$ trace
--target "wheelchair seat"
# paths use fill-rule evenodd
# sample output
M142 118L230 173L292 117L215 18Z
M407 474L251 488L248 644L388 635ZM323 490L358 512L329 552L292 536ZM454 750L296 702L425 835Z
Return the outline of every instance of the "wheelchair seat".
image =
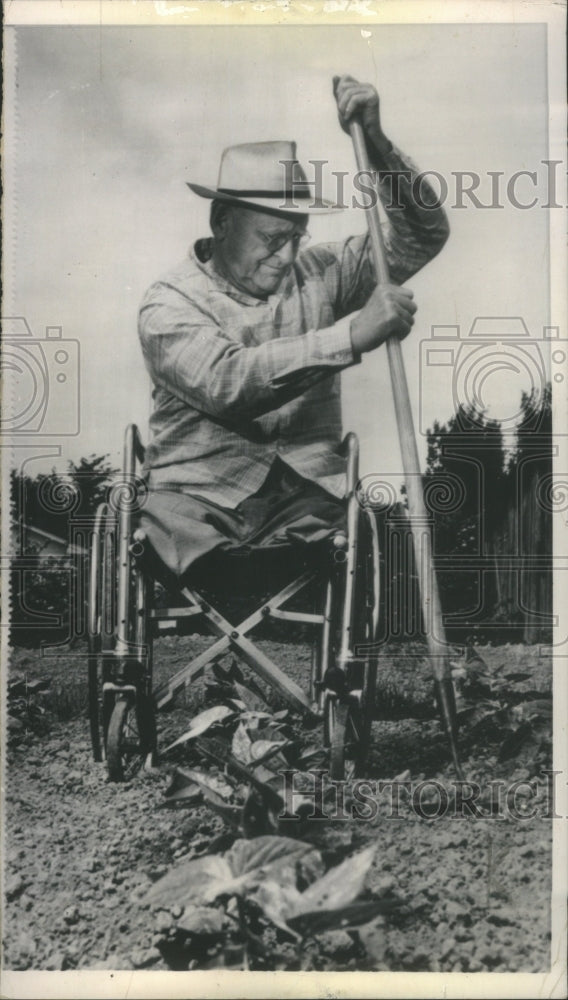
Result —
M228 652L238 656L267 683L276 689L295 711L323 717L325 741L329 748L331 778L341 780L350 766L353 773L362 773L370 736L376 664L372 647L377 630L379 609L379 561L377 528L373 515L357 503L358 445L355 435L348 435L343 445L347 461L347 492L344 511L333 532L309 544L296 539L273 545L234 544L216 548L199 558L178 578L164 562L139 523L133 485L143 482L136 468L144 461L144 451L135 425L129 425L126 433L123 478L131 491L117 489L118 502L100 505L93 535L89 596L89 713L94 757L106 760L111 780L122 780L134 765L155 754L157 746L154 712L172 703L177 693ZM316 650L308 694L249 637L261 623L272 620L313 630ZM164 627L181 635L195 631L197 623L215 637L215 642L154 692L152 680L152 643ZM168 600L156 599L156 582L164 589Z
M165 564L145 537L141 566L149 576L159 583L164 591L172 597L184 587L198 590L211 603L219 607L228 618L247 612L264 600L290 583L302 573L325 574L336 551L332 538L303 545L290 543L270 546L239 546L225 549L221 547L199 558L180 580Z
M195 495L178 485L153 488L150 481L145 486L135 518L147 542L177 577L184 577L196 562L206 565L206 557L219 550L241 552L280 548L292 545L309 548L313 544L330 538L339 529L345 529L345 506L343 501L330 494L319 485L304 478L277 456L270 466L264 481L254 494L245 498L234 508L219 506L204 489L204 495Z

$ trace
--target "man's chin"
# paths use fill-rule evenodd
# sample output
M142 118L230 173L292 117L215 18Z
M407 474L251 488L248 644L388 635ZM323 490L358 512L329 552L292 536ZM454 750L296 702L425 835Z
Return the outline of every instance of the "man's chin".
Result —
M286 271L284 270L274 271L274 274L270 274L265 271L265 273L257 279L257 283L260 288L262 288L265 293L271 293L277 290L285 277Z

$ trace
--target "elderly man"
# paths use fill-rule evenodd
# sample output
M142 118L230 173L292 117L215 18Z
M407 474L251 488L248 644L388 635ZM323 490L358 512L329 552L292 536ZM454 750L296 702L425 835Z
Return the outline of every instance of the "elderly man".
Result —
M198 240L185 260L150 288L140 308L139 330L145 361L154 384L154 408L146 462L149 493L140 520L155 550L178 577L214 550L245 551L251 546L271 546L324 540L343 522L344 460L337 452L341 439L340 373L393 335L403 338L411 331L416 308L411 291L400 286L440 250L449 233L445 216L429 186L422 179L419 202L411 196L417 169L394 148L382 131L377 91L345 75L334 82L340 124L346 132L352 115L360 115L372 165L383 174L379 189L389 217L384 236L392 283L377 286L367 234L304 249L308 215L338 210L312 195L299 164L294 164L294 190L286 190L296 146L288 142L245 144L224 151L217 188L189 184L198 195L211 199L211 238ZM393 174L398 174L397 197L393 197Z

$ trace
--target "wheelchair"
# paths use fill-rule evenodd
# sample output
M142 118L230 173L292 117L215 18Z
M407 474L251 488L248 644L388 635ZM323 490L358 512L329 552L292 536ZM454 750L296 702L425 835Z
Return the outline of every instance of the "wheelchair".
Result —
M137 427L131 423L125 432L123 473L96 512L91 549L88 602L88 675L90 736L95 761L105 761L111 782L130 780L142 766L152 766L157 754L156 711L171 706L176 696L205 670L228 654L234 654L282 696L292 710L321 720L331 780L363 776L368 755L374 706L377 661L373 646L379 623L380 589L379 541L375 516L358 502L359 445L356 435L349 432L340 448L347 461L346 525L316 557L300 555L292 545L285 553L292 576L273 593L262 593L260 604L240 621L231 621L213 603L197 578L176 586L173 606L162 607L156 599L159 553L148 553L149 543L137 523L137 495L143 482L141 471L145 453ZM266 621L283 623L281 627L302 628L313 634L310 679L307 691L290 678L249 635ZM180 635L195 631L197 623L215 638L212 644L161 686L153 691L152 674L154 640L166 629Z

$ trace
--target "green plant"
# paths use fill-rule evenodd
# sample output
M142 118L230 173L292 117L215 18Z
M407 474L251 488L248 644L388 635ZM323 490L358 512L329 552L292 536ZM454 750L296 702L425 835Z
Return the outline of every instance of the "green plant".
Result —
M50 680L28 680L24 678L16 678L9 682L8 687L8 743L12 745L17 744L30 734L37 735L44 735L50 729L51 715L45 703L47 691L50 685Z
M470 745L481 743L486 747L493 747L499 762L503 762L523 756L527 765L536 773L547 759L551 748L552 720L552 698L531 686L531 675L514 669L500 668L491 672L480 655L470 645L463 660L453 662L452 674L456 697L458 721L462 735L462 743Z
M221 856L211 854L176 865L150 889L144 901L157 909L173 910L181 915L160 947L168 963L179 969L195 947L195 937L209 938L213 926L216 930L218 948L233 958L231 968L251 969L303 967L302 953L308 940L319 933L333 929L355 928L397 908L400 902L393 898L373 898L355 902L361 894L375 855L376 845L368 847L325 872L320 852L310 844L290 838L269 835L250 840L239 839ZM224 919L219 920L220 909Z

